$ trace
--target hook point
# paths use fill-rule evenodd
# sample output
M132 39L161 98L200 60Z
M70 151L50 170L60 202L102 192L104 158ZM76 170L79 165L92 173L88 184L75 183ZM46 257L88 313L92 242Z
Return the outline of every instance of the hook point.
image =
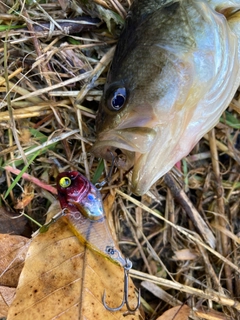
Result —
M135 290L138 294L137 304L135 308L131 309L131 308L128 301L128 284L129 270L130 270L132 266L132 262L128 259L126 259L126 263L124 267L124 286L122 303L117 307L116 308L112 308L107 305L105 299L106 298L105 289L104 291L102 299L102 302L105 308L109 311L119 311L126 303L127 310L131 313L135 313L133 312L137 311L140 306L141 300L141 291L136 289Z

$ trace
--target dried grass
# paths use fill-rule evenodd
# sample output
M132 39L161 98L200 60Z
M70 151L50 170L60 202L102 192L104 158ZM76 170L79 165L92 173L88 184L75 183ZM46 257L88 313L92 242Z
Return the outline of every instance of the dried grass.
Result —
M26 165L28 174L52 185L59 170L78 170L92 180L100 161L94 158L89 151L95 139L95 115L105 79L108 66L112 58L119 28L116 23L122 21L129 5L126 1L108 0L94 1L87 5L81 5L79 1L52 0L46 3L29 0L25 2L8 0L0 2L0 99L1 166L10 165L20 170ZM194 310L191 319L204 319L204 314L194 312L201 307L221 312L225 319L240 319L240 253L239 249L240 224L239 123L240 103L238 92L228 110L222 117L222 121L207 135L201 140L188 157L182 160L182 172L175 169L163 179L157 182L146 195L140 199L130 195L129 183L130 173L126 175L117 169L113 173L110 186L103 188L104 195L110 192L116 196L112 212L112 217L122 250L135 264L131 274L134 278L142 280L142 295L147 319L154 319L171 305L188 304ZM26 214L42 219L51 198L40 187L35 187L35 198L25 209ZM79 30L79 24L76 18L82 14L106 19L108 26L94 21L88 30L72 33L75 27ZM21 191L19 184L1 204L13 207ZM3 195L11 184L12 177L10 172L2 170L1 191ZM108 164L104 163L104 171L107 176L109 169ZM33 164L28 167L28 161L35 157ZM25 179L21 179L22 188L26 183Z

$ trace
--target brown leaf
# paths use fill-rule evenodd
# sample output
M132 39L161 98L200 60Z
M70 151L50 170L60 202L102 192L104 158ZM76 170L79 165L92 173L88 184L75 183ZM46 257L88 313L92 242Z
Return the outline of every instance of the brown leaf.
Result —
M104 199L103 203L104 209L107 219L108 219L111 214L113 205L116 198L116 194L113 190L113 192L107 194L107 195Z
M82 245L69 229L63 219L61 218L52 225L46 233L39 234L33 239L27 255L23 271L20 277L15 299L9 310L8 320L47 319L65 319L108 320L127 319L122 315L126 310L126 306L120 311L112 313L106 310L102 303L102 298L104 290L106 290L106 298L107 304L111 307L116 307L121 303L123 292L123 269L119 266ZM130 281L129 293L130 293L129 299L131 307L135 306L137 301L134 290L134 284ZM139 310L136 314L131 316L131 320L141 319Z
M16 289L15 288L3 287L5 286L0 286L0 317L7 317L7 313L8 313L9 306L13 300Z
M19 141L20 141L24 144L29 144L29 140L31 139L31 133L29 129L27 128L21 128L20 130Z
M23 193L22 193L21 197L17 199L17 202L15 206L14 207L15 209L20 210L24 209L33 199L34 197L34 189L32 184L26 184L24 187Z
M188 307L190 306L184 305L180 306L177 306L170 309L165 312L159 317L158 316L157 320L188 320L189 318L190 310L192 310Z
M194 310L194 315L203 319L212 320L230 320L233 318L222 313L216 311L212 309L207 309L202 307L195 311Z
M21 236L4 234L0 234L0 285L11 287L17 287L19 277L23 267L23 265L29 244L30 240L26 238Z
M65 0L58 0L59 3L63 11L67 11L66 10L69 5L69 1Z
M115 200L116 196L115 197L115 192L111 192L113 193L108 193L108 194L104 199L103 203L104 209L104 211L106 215L109 227L111 231L111 233L115 242L117 242L117 236L115 231L114 222L112 211L113 204Z
M16 214L12 213L8 211L3 207L0 207L0 233L3 234L11 233L12 234L22 234L26 227L27 221L27 219L23 216L16 217Z

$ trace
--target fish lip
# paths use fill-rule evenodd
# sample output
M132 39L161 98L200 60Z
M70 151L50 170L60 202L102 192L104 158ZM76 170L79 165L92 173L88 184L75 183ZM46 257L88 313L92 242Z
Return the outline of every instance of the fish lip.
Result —
M119 145L113 146L114 142L115 141L102 141L93 146L91 150L92 153L97 157L103 158L111 163L114 163L118 167L123 169L124 170L128 170L134 165L135 161L135 152L130 151L122 148L121 149L117 146Z
M96 142L93 147L93 151L94 150L101 145L104 146L109 145L120 149L122 148L126 150L136 152L145 153L149 151L155 138L157 132L153 128L143 127L132 127L130 128L126 128L115 130L111 130L107 132L103 132L99 134Z
M156 135L156 131L154 129L146 127L135 127L131 128L125 128L117 130L111 130L107 132L103 132L99 134L96 142L92 147L91 151L95 156L103 158L111 162L114 160L115 165L125 170L129 170L135 163L140 154L144 154L149 151L154 141Z

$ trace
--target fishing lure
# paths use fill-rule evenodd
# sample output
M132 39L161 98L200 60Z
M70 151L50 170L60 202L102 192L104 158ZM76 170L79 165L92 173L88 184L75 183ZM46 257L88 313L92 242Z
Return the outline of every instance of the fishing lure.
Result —
M82 175L78 172L74 171L60 173L57 178L57 183L58 197L63 211L63 215L68 219L70 228L80 241L90 249L96 252L102 256L120 265L124 268L124 286L122 303L117 308L111 308L106 305L105 298L105 292L103 296L103 304L108 311L118 311L126 304L128 311L133 312L139 308L140 304L140 293L138 296L137 306L133 309L130 308L127 298L128 296L128 275L132 265L131 261L123 257L120 252L116 247L108 225L103 207L100 191Z

